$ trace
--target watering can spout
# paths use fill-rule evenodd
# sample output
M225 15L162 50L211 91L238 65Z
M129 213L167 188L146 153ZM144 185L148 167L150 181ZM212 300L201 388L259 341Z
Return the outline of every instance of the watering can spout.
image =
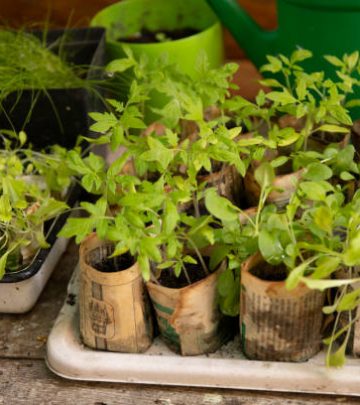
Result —
M207 0L208 3L217 15L221 21L229 30L237 42L256 66L259 67L266 62L266 55L273 54L276 48L277 35L277 31L266 31L259 27L255 21L243 10L236 0Z

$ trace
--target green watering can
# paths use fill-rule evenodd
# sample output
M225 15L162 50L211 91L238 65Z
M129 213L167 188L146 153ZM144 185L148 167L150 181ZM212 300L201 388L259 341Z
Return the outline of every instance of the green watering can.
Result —
M313 51L314 57L307 62L306 68L310 71L321 70L328 71L329 65L322 56L328 54L338 56L360 49L360 0L277 0L278 14L278 29L274 31L263 31L240 6L236 0L207 0L222 22L230 31L238 43L253 63L258 67L266 62L266 55L282 53L288 55L298 47Z

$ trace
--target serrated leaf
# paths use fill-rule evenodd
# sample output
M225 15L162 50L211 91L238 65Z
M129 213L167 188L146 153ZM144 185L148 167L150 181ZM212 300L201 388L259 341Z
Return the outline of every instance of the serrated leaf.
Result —
M111 72L117 73L121 73L127 70L135 65L136 61L131 59L125 58L121 59L116 59L110 62L106 67L106 71Z
M344 63L338 58L334 56L330 55L324 55L324 58L331 64L337 67L342 67Z
M148 257L144 255L139 255L138 257L138 261L141 272L143 277L145 281L149 281L150 279L150 265Z
M296 98L291 95L286 89L282 92L274 91L266 94L266 98L277 103L281 105L284 105L293 104L297 102Z
M322 125L315 130L318 131L322 131L332 133L348 133L351 131L347 128L346 128L336 125L324 124L326 125Z

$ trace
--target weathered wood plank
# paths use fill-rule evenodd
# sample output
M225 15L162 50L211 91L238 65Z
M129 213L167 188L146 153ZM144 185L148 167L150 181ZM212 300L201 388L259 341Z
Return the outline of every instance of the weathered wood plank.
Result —
M47 336L50 331L65 298L66 294L67 285L78 257L78 247L71 241L69 246L59 262L53 274L33 310L23 315L18 315L0 314L0 357L37 358L43 358L45 353L45 345Z
M0 403L9 404L55 404L98 405L123 404L136 405L140 404L175 405L189 404L206 405L261 405L280 404L293 405L326 405L343 404L352 405L360 403L358 398L292 394L246 391L200 388L146 386L105 383L80 382L64 380L52 374L45 366L42 360L10 360L0 359Z

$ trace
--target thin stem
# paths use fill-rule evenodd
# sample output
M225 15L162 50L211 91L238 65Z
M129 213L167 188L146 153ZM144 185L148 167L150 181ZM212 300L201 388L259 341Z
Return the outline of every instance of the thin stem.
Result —
M194 193L196 192L192 193L193 207L194 205L195 214L196 218L199 218L200 216L200 212L198 200L195 194L197 193Z
M184 273L187 281L190 286L191 284L191 280L184 264L182 263L184 262L181 262L181 266Z
M202 256L196 245L192 240L191 238L187 238L188 241L196 253L199 259L201 265L206 275L209 275L210 273Z

